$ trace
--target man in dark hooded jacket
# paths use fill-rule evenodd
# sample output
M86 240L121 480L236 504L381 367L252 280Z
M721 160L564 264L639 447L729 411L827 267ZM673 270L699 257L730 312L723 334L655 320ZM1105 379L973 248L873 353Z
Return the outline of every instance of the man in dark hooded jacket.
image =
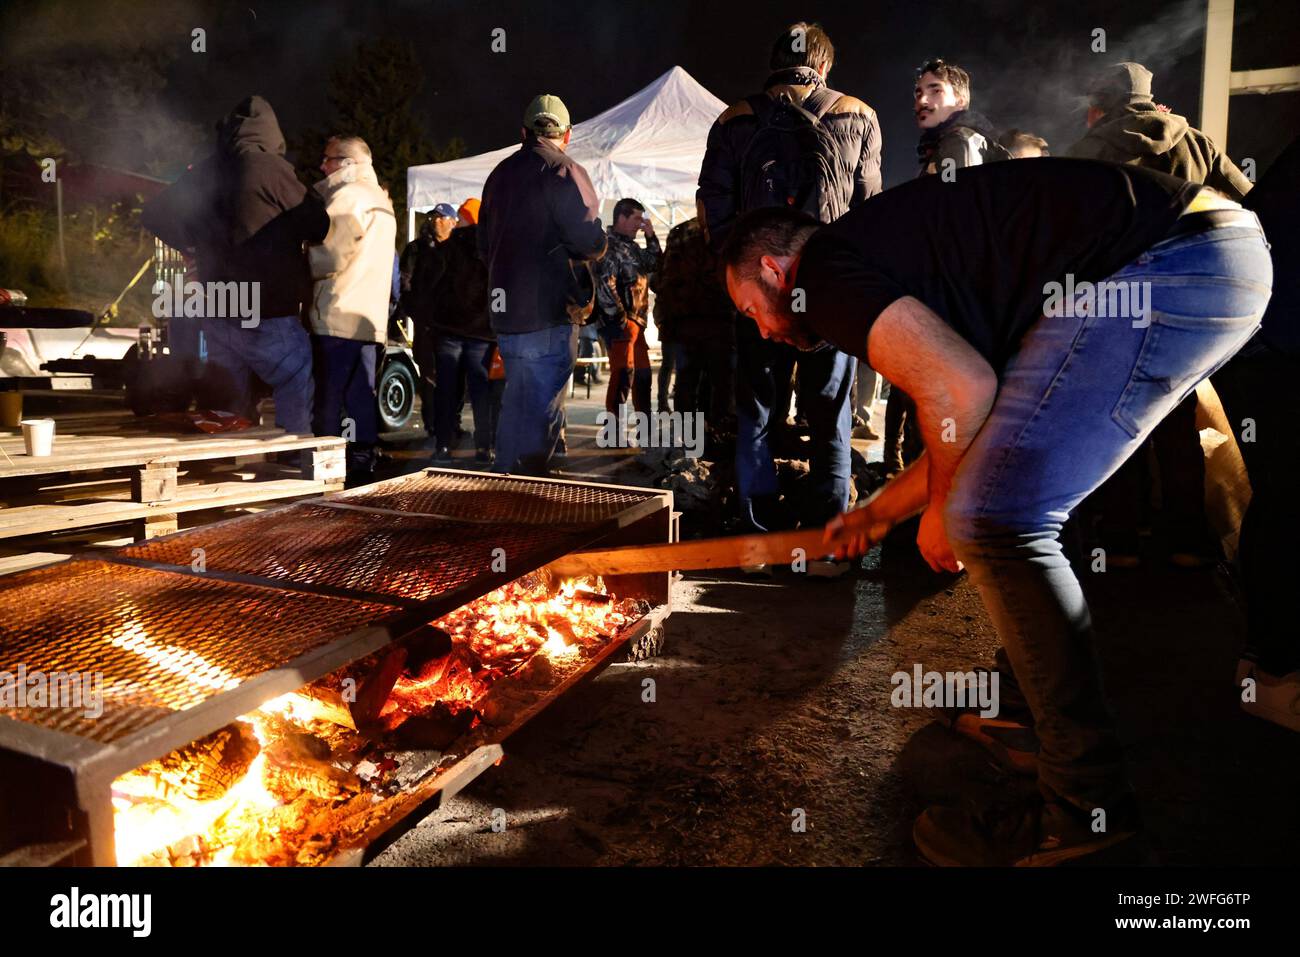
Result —
M1236 165L1224 155L1206 134L1190 126L1185 118L1157 105L1152 98L1152 73L1139 63L1123 62L1103 70L1094 81L1089 92L1088 133L1066 153L1072 157L1138 165L1217 189L1239 203L1251 187L1250 182Z
M926 61L917 71L914 92L914 113L921 135L918 144L918 158L921 174L946 174L957 169L1010 158L1011 154L999 141L998 133L986 116L971 108L970 76L962 68L939 59Z
M940 59L931 59L917 69L914 90L914 116L921 132L917 149L920 175L952 176L959 169L1014 157L1000 141L999 134L987 117L971 108L971 78L963 68ZM883 459L887 474L896 473L921 454L922 448L913 402L902 391L891 385L886 408Z
M216 152L187 170L180 180L149 203L142 212L142 224L169 245L196 257L199 277L208 291L202 324L207 350L206 383L218 405L258 421L251 376L255 375L272 388L278 426L290 432L311 433L313 389L310 339L300 319L302 305L310 300L312 285L303 243L321 243L330 228L323 202L297 179L292 166L284 159L285 141L271 106L260 95L247 98L218 124ZM221 294L213 295L214 284L220 284Z

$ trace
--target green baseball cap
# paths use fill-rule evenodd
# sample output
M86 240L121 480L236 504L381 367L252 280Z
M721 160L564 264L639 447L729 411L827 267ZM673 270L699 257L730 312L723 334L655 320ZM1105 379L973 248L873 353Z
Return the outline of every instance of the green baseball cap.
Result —
M571 126L569 113L561 98L552 94L542 94L532 100L524 114L524 127L535 133L552 136L564 133Z

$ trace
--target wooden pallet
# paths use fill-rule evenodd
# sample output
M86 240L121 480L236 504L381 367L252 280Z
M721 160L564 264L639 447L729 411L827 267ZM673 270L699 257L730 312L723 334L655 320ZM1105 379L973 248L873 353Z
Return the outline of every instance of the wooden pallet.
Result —
M342 438L301 435L264 427L217 435L150 432L141 423L118 412L57 417L54 455L37 458L26 456L20 433L0 429L0 540L126 522L133 525L133 538L150 538L175 531L180 513L317 495L342 489L345 476L345 442ZM274 452L303 452L302 466L293 468L268 461Z

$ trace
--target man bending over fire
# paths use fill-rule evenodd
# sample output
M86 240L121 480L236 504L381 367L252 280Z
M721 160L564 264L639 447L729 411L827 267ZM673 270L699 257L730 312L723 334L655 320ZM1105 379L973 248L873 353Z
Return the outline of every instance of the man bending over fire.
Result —
M1055 864L1119 846L1132 850L1141 827L1093 653L1089 610L1058 538L1069 513L1134 451L1164 416L1253 336L1269 298L1273 269L1257 218L1211 189L1134 167L1065 159L1033 159L963 169L952 183L930 176L888 190L825 227L787 208L755 211L737 225L722 254L730 296L767 338L809 349L824 341L865 361L915 400L926 453L866 503L829 523L826 537L841 558L862 555L900 521L921 514L917 546L935 571L969 571L1005 647L1001 714L987 722L972 708L950 722L1017 770L1036 770L1042 801L1022 811L973 814L932 806L917 821L913 834L923 855L937 864ZM1019 715L1005 706L1022 695L1027 707Z

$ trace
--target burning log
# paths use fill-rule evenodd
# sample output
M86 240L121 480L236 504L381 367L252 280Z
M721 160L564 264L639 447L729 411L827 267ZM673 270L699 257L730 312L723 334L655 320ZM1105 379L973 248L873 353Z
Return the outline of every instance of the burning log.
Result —
M349 797L362 791L361 781L353 774L329 764L330 748L326 742L310 734L296 733L281 738L266 748L263 781L268 790L283 800L291 801L304 791L323 800L333 801Z
M441 679L447 668L453 647L451 636L445 631L432 625L425 625L403 637L399 643L387 650L358 686L355 702L351 704L351 715L358 730L375 733L382 730L379 719L398 679L407 674L422 683L435 684Z
M339 690L321 683L317 683L303 688L298 695L309 701L316 717L352 731L357 730L349 704Z
M475 711L467 706L455 711L444 702L438 701L426 712L410 717L401 724L395 732L394 739L397 745L405 749L422 750L429 749L444 750L469 730L475 718Z
M241 721L236 721L184 747L172 752L142 769L156 777L165 789L197 801L206 801L220 798L246 774L260 748L251 726Z

